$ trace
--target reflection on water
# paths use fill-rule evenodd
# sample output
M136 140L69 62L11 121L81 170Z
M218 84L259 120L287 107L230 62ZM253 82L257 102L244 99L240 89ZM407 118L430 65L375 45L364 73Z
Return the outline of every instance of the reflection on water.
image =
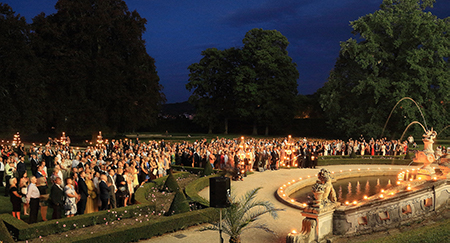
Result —
M391 181L396 181L396 175L391 176L374 176L366 177L350 178L336 181L332 184L336 192L338 201L344 203L345 201L362 200L365 195L369 197L378 193L383 189L386 190L392 186ZM310 186L297 191L290 195L290 197L301 203L311 201L313 197ZM366 182L365 185L364 191L361 191L361 182Z

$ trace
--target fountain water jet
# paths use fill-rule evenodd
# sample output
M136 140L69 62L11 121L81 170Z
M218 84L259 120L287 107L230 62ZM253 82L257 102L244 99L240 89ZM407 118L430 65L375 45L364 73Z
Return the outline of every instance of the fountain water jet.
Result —
M424 116L420 108L416 102L416 101L409 97L405 97L401 99L396 103L396 104L391 111L385 124L380 137L382 137L388 122L393 112L399 103L404 100L407 99L411 100L416 106L418 109L422 117L426 128L427 128L426 130L428 130L427 126Z

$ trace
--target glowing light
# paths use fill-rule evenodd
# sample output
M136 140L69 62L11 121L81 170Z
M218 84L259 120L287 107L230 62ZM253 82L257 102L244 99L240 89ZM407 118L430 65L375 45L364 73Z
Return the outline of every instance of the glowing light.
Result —
M340 170L341 173L344 171Z
M389 168L390 171L392 168Z
M357 201L355 201L357 200L353 201L352 205L353 203L353 205L357 205Z
M302 180L301 176L299 179L300 180Z
M368 198L368 196L366 195L364 195L364 199L367 200Z
M336 172L333 171L330 173L334 174Z
M384 193L386 191L383 189L381 189L381 192Z
M353 169L349 169L350 173L352 170Z
M283 194L283 198L284 197L287 195Z
M392 192L391 191L390 195L394 195L396 193Z
M419 176L418 179L419 180L421 180L423 178Z
M397 181L397 185L400 185L402 183L399 181Z
M295 179L293 179L292 182L295 182Z
M437 177L433 177L433 180L436 181L437 179Z
M378 170L380 170L380 167L378 167Z
M308 178L310 178L310 175L308 175Z
M280 187L280 189L283 189L283 187Z
M410 181L413 181L412 177L411 179L410 177Z
M385 197L383 196L385 195L381 194L380 193L379 198L383 199Z
M292 183L289 182L286 184L290 185Z
M284 190L280 190L281 194L283 191Z
M358 172L359 171L362 169L358 168Z
M349 202L347 201L344 203L347 205L349 205Z
M305 203L302 204L304 208L305 207L308 205Z
M411 186L409 184L406 189L409 190L411 190Z
M284 187L286 187L285 183L283 186Z
M294 228L291 232L293 234L297 234L297 232Z
M294 201L295 203L294 199L289 200L293 203Z

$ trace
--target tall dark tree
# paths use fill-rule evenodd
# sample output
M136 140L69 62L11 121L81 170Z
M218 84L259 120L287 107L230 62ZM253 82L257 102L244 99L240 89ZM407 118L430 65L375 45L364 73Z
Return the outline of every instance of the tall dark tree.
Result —
M410 97L418 103L424 113L428 124L432 124L437 130L441 129L446 125L450 124L450 115L447 111L450 100L450 72L448 59L450 55L450 18L440 19L425 10L433 6L434 0L417 1L413 0L384 0L379 10L372 14L366 15L351 23L354 33L359 39L351 39L341 43L341 50L334 69L331 73L327 82L321 91L321 104L332 125L340 132L350 136L362 134L376 137L380 135L391 110L399 100L405 97ZM396 132L397 136L402 133L408 124L415 120L422 122L422 118L415 104L409 100L404 100L396 109L389 123L391 135Z
M235 102L235 98L233 94L233 90L235 74L234 73L236 68L239 63L239 50L234 48L227 49L222 51L215 48L209 48L202 52L202 58L199 63L195 63L189 66L190 73L189 83L185 86L189 91L193 90L193 94L189 97L189 102L195 105L196 109L196 114L195 118L197 122L208 126L208 133L212 133L212 129L223 119L225 124L224 133L228 134L228 119L234 115L233 109Z
M266 127L265 135L268 135L269 125L281 126L293 118L295 103L297 92L297 81L299 74L296 65L288 54L287 49L289 43L286 37L279 32L275 30L251 29L245 36L243 40L244 46L242 50L243 61L240 68L240 73L237 79L237 83L235 87L237 91L239 111L241 115L252 119L254 123L253 135L257 135L257 125L260 124Z
M0 117L0 132L5 133L14 132L21 130L31 133L38 131L43 126L42 117L43 86L41 84L39 78L39 66L30 45L30 30L24 18L14 12L10 6L0 3L0 107L2 107L2 114Z
M46 68L45 84L48 89L49 99L47 118L57 129L78 133L102 130L121 131L131 131L137 128L154 123L160 104L166 100L162 93L153 59L147 54L142 34L145 30L146 20L139 15L136 11L130 12L123 0L59 0L55 6L57 13L47 16L43 14L39 15L33 19L33 28L35 35L34 47L38 56Z
M297 88L298 71L296 65L288 55L286 49L289 43L286 38L280 32L271 30L253 29L248 32L243 40L244 46L240 49L232 48L221 51L214 48L202 52L203 57L199 63L194 63L189 67L190 73L189 82L186 87L189 91L194 90L190 98L197 108L197 118L200 122L209 126L211 133L213 124L217 124L218 119L224 119L227 133L227 119L233 117L254 122L254 133L257 133L256 125L265 125L267 135L269 126L281 126L293 118Z

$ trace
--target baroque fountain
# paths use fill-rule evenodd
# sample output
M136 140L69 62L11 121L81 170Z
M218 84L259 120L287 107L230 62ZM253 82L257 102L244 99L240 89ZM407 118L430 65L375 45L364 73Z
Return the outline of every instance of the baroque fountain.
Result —
M332 185L333 180L348 177L360 177L362 172L358 170L336 173L322 168L318 174L316 182L311 182L314 178L307 180L289 183L280 187L276 192L277 198L291 206L299 208L304 219L301 223L301 228L299 232L294 231L288 234L286 239L286 243L309 242L320 241L331 235L353 235L385 230L396 227L429 215L450 206L450 154L444 154L438 149L434 151L433 146L437 134L432 127L430 131L425 129L422 140L424 144L424 149L416 152L413 162L423 164L420 168L395 171L367 170L364 174L384 176L389 175L396 175L396 183L387 189L369 197L365 195L362 200L342 203L337 201L335 191ZM314 195L314 200L309 203L300 203L288 197L301 187L312 186L311 190Z

